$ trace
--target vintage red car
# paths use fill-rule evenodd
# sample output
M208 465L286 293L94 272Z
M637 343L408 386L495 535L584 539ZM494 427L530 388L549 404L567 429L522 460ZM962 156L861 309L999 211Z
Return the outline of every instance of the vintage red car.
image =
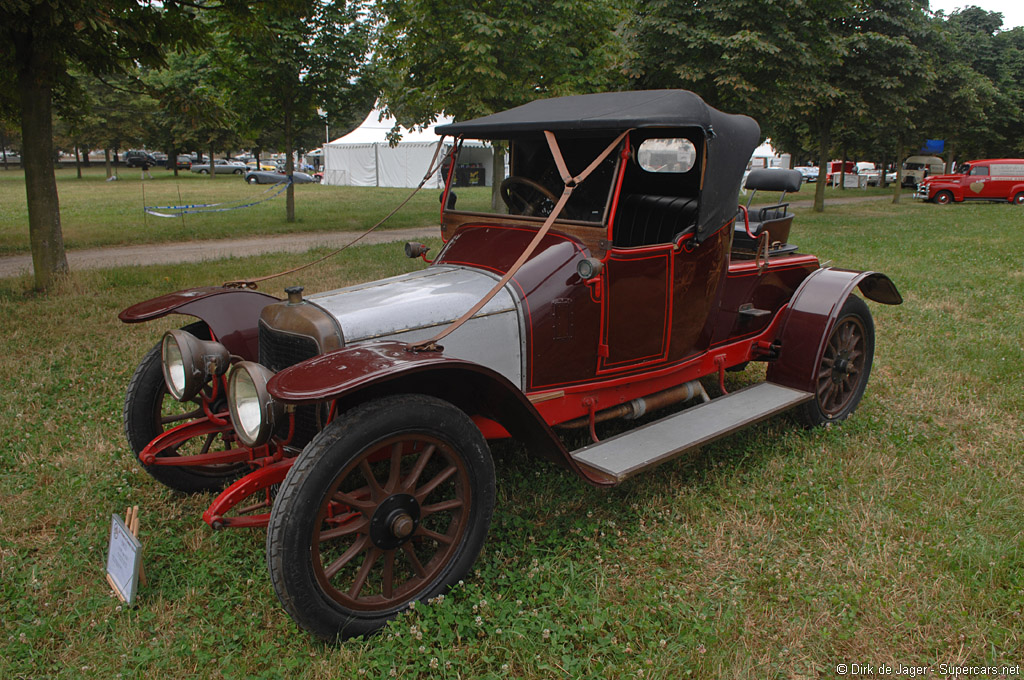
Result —
M501 185L504 209L494 214L460 210L449 172L440 222L444 246L427 268L391 278L309 296L296 286L282 299L240 287L207 287L177 292L129 307L119 317L130 324L182 313L197 320L169 333L143 358L126 392L125 425L130 446L152 477L180 491L222 490L203 516L213 528L266 526L270 577L283 605L299 626L326 640L371 633L416 601L435 597L468 573L484 541L495 502L495 476L488 441L512 437L593 485L609 486L741 428L791 408L809 426L840 422L855 410L868 382L874 347L874 325L868 307L853 291L879 303L900 304L900 293L885 274L825 267L787 242L793 216L785 203L738 210L737 197L745 166L761 135L752 118L719 112L688 91L640 91L551 98L474 120L440 126L437 131L454 139L453 155L463 139L508 141L511 175ZM673 404L688 407L600 442L594 424L614 418L628 420ZM747 188L786 192L801 186L797 171L761 170L749 174ZM767 379L728 394L722 376L753 362L767 363ZM591 444L570 451L559 434L574 429L592 434ZM407 243L407 254L421 256L425 248Z
M956 174L928 176L919 184L916 197L942 205L953 202L978 201L1008 202L1024 206L1024 159L987 159L968 162L959 167Z

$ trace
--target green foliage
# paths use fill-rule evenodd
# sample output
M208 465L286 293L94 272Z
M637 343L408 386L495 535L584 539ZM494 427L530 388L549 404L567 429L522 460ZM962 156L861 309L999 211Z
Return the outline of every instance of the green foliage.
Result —
M975 7L933 19L922 0L714 0L696 3L655 0L640 7L629 27L630 58L627 71L636 87L682 87L694 90L715 106L755 116L776 147L799 158L817 157L821 163L839 156L894 163L920 148L926 138L946 139L949 146L971 156L1007 156L1020 148L1024 112L1024 28L1000 32L1001 16Z
M376 5L382 26L380 45L382 80L381 102L403 127L430 124L442 111L458 119L468 119L519 105L537 98L618 89L626 85L617 71L624 51L617 29L634 3L611 0L525 0L514 2L499 0L386 0Z

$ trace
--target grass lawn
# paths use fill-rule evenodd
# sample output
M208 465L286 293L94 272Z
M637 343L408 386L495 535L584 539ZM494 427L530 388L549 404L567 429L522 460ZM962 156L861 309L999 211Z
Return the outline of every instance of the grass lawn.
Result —
M296 185L296 222L285 222L285 195L271 196L278 190L267 185L249 185L234 175L203 176L184 171L176 178L171 172L158 168L151 171L154 179L142 181L139 169L121 168L118 182L107 182L103 167L85 169L82 180L77 178L73 167L56 170L63 236L67 249L306 232L363 230L369 228L409 195L410 189L323 186L312 184ZM0 256L30 252L28 222L23 172L19 170L0 171ZM437 225L439 220L438 189L424 189L381 228L404 228ZM220 203L239 205L262 200L258 205L232 211L189 214L182 218L162 218L146 214L142 207ZM458 188L459 209L481 210L490 204L490 188ZM825 198L876 195L890 190L827 188ZM814 184L805 184L790 200L814 199ZM758 192L754 203L770 203L779 196L774 192Z
M362 230L377 222L410 194L411 189L321 186L316 184L296 185L296 222L285 221L285 196L270 185L249 185L236 175L219 175L214 178L184 171L175 178L173 173L159 168L150 171L154 179L142 181L138 169L122 169L118 182L107 182L103 168L90 168L79 181L73 168L57 170L63 236L67 249L308 232ZM23 171L0 172L0 255L30 252ZM381 228L403 228L438 225L440 207L437 189L425 189ZM146 214L142 207L222 203L238 205L265 199L257 205L237 210L186 215L182 218L162 218ZM459 207L489 204L490 188L459 188Z
M905 295L902 307L872 306L878 333L874 369L862 407L843 427L804 432L787 417L776 418L609 490L598 490L510 445L496 445L498 500L491 531L473 573L438 604L417 607L374 638L327 648L299 632L279 606L265 571L263 531L211 531L199 516L212 497L173 494L141 471L124 441L120 416L124 390L139 358L175 320L123 327L115 314L135 301L181 288L276 271L308 260L302 255L265 256L203 264L77 272L58 293L27 294L28 279L1 280L0 423L0 677L5 678L434 678L834 678L837 664L928 666L940 678L940 664L1024 666L1024 438L1022 434L1024 343L1024 245L1020 208L1008 205L892 205L882 202L831 207L823 216L800 209L791 240L838 266L886 271ZM134 608L120 607L103 578L110 516L140 504L147 584ZM315 270L271 283L270 293L300 282L311 292L419 267L392 244L355 248ZM734 387L758 374L755 367L728 377ZM318 197L336 195L319 187L298 187Z

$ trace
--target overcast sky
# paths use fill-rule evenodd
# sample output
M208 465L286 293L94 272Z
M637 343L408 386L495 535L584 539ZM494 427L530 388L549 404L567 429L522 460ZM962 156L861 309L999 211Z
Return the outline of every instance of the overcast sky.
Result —
M947 16L957 9L969 6L976 6L991 12L1000 12L1003 16L1003 28L1007 29L1024 25L1024 1L1020 0L930 0L929 7L933 11L943 10Z

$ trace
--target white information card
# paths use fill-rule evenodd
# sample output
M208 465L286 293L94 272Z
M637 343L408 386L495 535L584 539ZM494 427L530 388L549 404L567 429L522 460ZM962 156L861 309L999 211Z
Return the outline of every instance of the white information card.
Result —
M113 514L112 519L109 548L107 562L107 578L117 594L128 604L132 604L137 589L141 564L141 557L142 547L140 542L129 530L122 519L117 514Z

